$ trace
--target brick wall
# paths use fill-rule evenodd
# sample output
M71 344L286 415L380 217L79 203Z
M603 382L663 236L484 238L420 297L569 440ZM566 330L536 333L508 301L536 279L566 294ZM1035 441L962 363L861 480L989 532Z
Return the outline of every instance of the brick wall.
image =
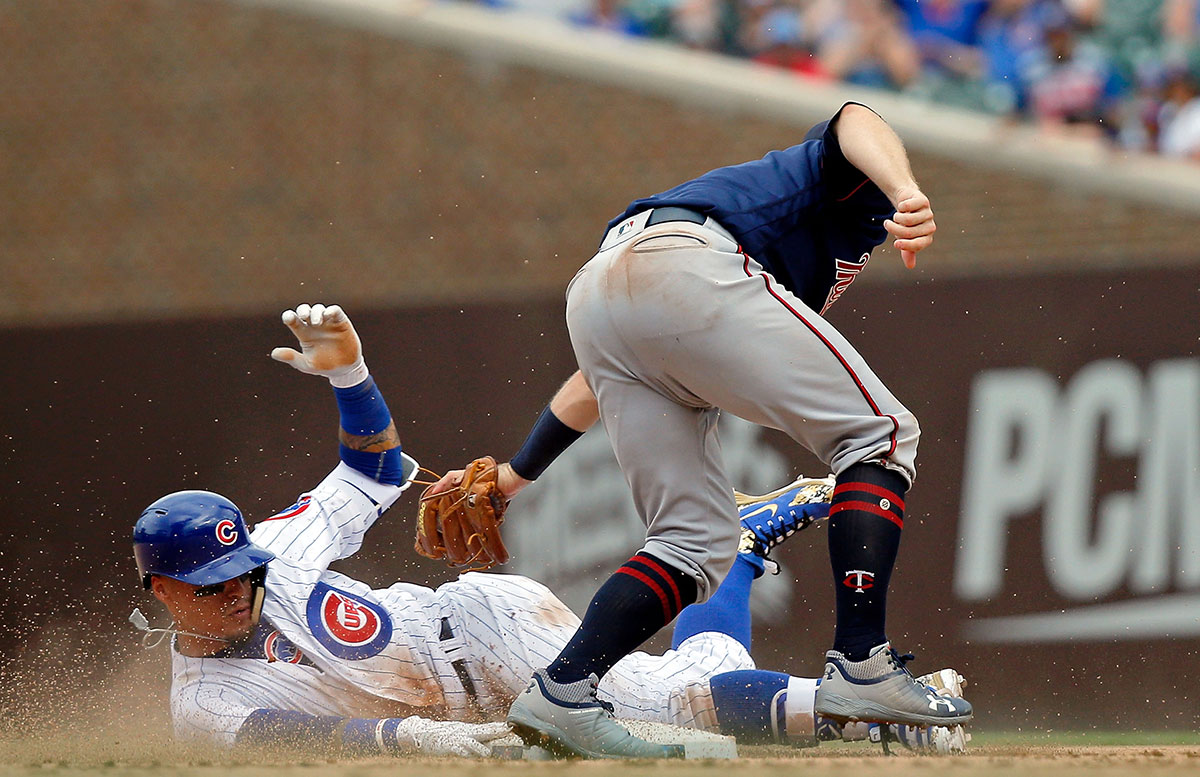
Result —
M359 307L390 307L415 303L556 296L594 246L604 223L630 200L718 165L741 161L795 141L804 128L732 113L722 114L350 30L300 16L219 2L78 0L0 5L0 165L7 203L0 209L0 325L261 312L307 298L335 299ZM914 164L939 209L939 246L922 261L924 277L966 273L1023 272L1101 264L1200 261L1192 240L1195 214L1142 206L918 155ZM899 262L890 256L875 262L864 283L900 275Z

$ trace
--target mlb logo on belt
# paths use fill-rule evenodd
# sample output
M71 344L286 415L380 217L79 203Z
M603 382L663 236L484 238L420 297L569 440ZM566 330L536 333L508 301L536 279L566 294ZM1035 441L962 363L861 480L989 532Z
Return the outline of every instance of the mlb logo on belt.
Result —
M332 587L324 583L317 583L307 602L306 616L309 627L317 641L336 657L353 660L359 660L371 657L381 652L391 639L392 626L389 616L383 608L365 598Z

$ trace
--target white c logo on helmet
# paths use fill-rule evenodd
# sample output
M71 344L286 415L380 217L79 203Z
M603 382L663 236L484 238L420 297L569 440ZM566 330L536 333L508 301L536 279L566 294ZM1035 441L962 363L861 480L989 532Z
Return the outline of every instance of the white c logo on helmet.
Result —
M236 525L232 520L224 519L216 523L215 532L216 537L221 544L226 545L232 545L237 541L238 535Z

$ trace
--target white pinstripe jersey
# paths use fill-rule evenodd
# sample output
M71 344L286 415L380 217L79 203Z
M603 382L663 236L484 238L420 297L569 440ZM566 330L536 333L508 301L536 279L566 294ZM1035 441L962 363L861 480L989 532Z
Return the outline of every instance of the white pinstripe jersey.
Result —
M341 463L310 493L302 495L295 505L258 524L251 533L252 542L277 554L268 565L262 622L255 638L212 657L192 658L174 651L171 708L177 737L232 744L244 719L256 709L279 709L343 717L386 717L412 714L459 719L502 712L527 683L534 669L548 665L566 643L580 622L544 585L520 576L468 573L436 590L402 582L380 590L328 569L328 564L357 552L368 529L405 488L377 483ZM601 692L615 702L619 716L715 728L707 678L719 672L754 667L744 648L726 634L699 634L663 657L638 653L619 662L601 683ZM468 695L453 662L469 676L474 694ZM454 634L443 641L443 618ZM404 472L416 471L409 458Z

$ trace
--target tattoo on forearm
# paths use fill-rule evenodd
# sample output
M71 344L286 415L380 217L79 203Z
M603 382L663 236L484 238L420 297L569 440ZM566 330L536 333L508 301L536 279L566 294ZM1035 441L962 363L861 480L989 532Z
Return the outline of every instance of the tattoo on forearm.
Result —
M384 431L368 435L359 436L350 434L343 429L339 429L339 440L347 447L353 450L374 453L379 453L401 446L401 441L393 421Z

